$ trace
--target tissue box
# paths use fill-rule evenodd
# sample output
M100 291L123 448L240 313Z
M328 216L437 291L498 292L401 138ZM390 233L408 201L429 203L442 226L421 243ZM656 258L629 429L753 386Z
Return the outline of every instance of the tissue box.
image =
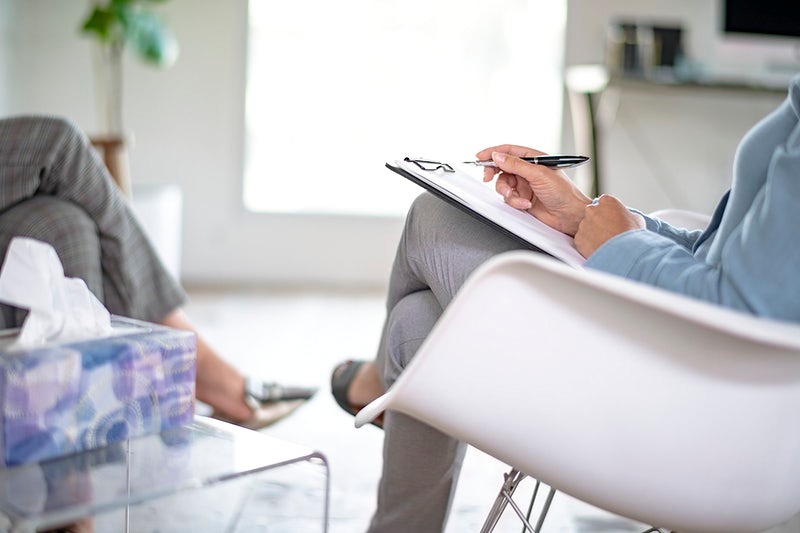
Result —
M113 336L19 351L0 347L0 465L10 466L42 460L98 447L128 438L161 431L191 423L194 412L196 341L193 333L119 317L112 317Z

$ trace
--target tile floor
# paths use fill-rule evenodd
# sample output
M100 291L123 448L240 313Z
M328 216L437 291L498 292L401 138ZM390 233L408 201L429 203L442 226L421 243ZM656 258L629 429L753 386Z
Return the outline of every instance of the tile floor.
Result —
M330 533L363 532L373 509L375 488L380 474L382 433L372 426L355 430L351 417L339 409L330 395L329 372L338 361L349 357L366 358L374 352L384 314L382 294L378 292L246 291L190 291L189 314L210 342L243 371L287 382L320 385L319 393L292 416L263 431L274 436L313 447L325 453L330 461L331 497L329 528ZM447 533L478 531L508 467L472 448L466 457ZM639 525L598 510L560 494L555 499L544 529L548 532L627 532L644 530ZM285 521L282 526L269 525L255 530L274 532L317 531L318 524L310 524L298 515L295 521ZM509 509L496 531L521 531L520 525ZM526 495L533 489L527 482L518 491Z

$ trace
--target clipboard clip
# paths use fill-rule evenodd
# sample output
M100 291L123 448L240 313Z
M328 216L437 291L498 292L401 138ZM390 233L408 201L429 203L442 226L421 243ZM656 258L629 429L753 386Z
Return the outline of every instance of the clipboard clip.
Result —
M414 159L406 156L403 160L414 164L422 170L432 172L440 170L447 173L454 173L455 171L449 164L421 159Z

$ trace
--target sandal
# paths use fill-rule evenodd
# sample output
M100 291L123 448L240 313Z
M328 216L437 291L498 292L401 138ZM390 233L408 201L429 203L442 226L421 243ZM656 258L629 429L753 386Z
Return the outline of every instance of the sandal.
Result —
M350 386L358 371L366 362L362 360L347 360L336 367L331 376L331 390L334 398L339 406L351 415L355 416L360 409L360 407L350 404L347 397ZM383 416L382 414L370 423L383 430Z
M247 377L245 383L246 398L254 400L259 403L263 404L282 401L293 400L305 400L309 399L319 390L315 387L284 386L274 382L265 382L251 377Z
M288 387L272 382L265 382L249 377L245 381L245 401L252 411L251 417L245 421L235 420L216 412L212 413L211 417L250 429L257 430L270 426L286 417L302 405L316 393L317 388L303 387Z

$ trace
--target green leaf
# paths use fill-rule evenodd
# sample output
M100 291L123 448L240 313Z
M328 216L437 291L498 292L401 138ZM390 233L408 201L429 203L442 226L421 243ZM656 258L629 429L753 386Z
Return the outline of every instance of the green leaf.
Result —
M162 4L167 2L169 0L110 0L110 5L115 6L119 6L130 7L135 6L138 4Z
M80 30L87 35L93 35L102 42L108 43L119 37L122 30L119 20L115 13L110 10L99 7L95 7L94 9L83 23Z
M169 0L107 0L104 5L96 5L81 26L81 32L95 38L100 42L107 45L115 44L121 46L128 45L145 62L158 66L166 67L171 65L176 61L179 51L176 38L156 14L143 5L163 4Z
M131 10L127 15L125 24L127 40L133 50L146 62L159 66L166 67L171 65L176 61L178 54L178 44L174 36L160 19L153 13L140 10Z

